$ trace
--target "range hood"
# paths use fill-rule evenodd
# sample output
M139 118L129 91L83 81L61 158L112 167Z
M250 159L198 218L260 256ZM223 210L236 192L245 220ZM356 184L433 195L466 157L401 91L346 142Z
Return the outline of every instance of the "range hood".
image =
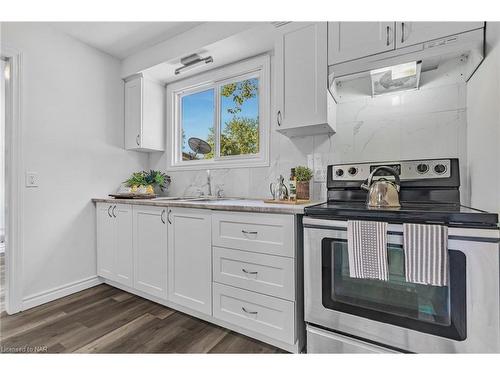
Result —
M372 95L397 91L398 84L401 89L417 88L418 86L420 72L424 72L438 68L440 64L455 59L461 59L466 65L464 72L460 79L467 81L471 76L484 58L484 35L483 30L479 29L402 48L342 63L329 66L329 83L330 91L335 98L335 91L334 86L340 82L361 77L366 77L372 81ZM417 64L413 66L416 70L413 78L399 79L389 72L395 70L404 71L408 64ZM406 85L399 85L405 80Z

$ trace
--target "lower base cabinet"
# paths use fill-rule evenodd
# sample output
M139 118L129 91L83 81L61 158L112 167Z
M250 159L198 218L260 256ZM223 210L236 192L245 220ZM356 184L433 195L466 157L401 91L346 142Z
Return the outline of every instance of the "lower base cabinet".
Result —
M295 320L301 320L301 293L296 279L295 218L291 215L230 212L216 212L206 209L119 204L112 201L97 203L97 244L98 274L112 285L216 324L238 331L289 351L296 352L303 348L304 336L303 324Z
M173 302L196 311L206 314L211 315L212 311L212 282L211 249L211 212L207 210L178 208L171 208L168 213L168 235L169 239L168 254L168 299Z
M123 204L99 204L97 207L97 225L99 229L97 235L97 273L98 275L123 284L127 286L133 286L133 265L132 226L132 206Z
M214 317L239 326L248 330L254 331L272 338L291 344L295 343L294 320L294 312L295 304L292 302L237 288L225 285L213 283L213 313Z
M167 239L168 231L166 217L166 208L162 208L142 206L135 206L133 210L133 232L134 254L134 287L138 290L142 291L157 297L167 298Z

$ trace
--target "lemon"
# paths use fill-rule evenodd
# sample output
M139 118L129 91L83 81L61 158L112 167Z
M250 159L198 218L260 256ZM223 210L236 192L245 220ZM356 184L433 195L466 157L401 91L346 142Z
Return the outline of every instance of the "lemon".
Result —
M149 194L154 194L154 190L152 185L147 185L146 188L146 193Z

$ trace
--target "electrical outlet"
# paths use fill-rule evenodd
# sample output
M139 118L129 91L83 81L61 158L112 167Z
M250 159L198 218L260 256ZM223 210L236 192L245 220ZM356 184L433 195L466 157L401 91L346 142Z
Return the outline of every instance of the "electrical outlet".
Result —
M38 173L34 172L26 172L26 179L25 183L26 187L38 187L39 182Z

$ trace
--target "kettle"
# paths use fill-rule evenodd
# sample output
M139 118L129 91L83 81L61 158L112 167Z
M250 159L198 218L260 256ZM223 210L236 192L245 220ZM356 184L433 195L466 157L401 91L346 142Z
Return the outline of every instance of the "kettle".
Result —
M370 174L366 182L361 185L362 188L368 191L367 198L367 205L370 207L400 207L399 195L400 187L400 179L398 173L393 168L386 166L381 166L374 169ZM375 181L372 181L376 173L381 170L385 170L395 177L395 183L384 178L381 178Z

